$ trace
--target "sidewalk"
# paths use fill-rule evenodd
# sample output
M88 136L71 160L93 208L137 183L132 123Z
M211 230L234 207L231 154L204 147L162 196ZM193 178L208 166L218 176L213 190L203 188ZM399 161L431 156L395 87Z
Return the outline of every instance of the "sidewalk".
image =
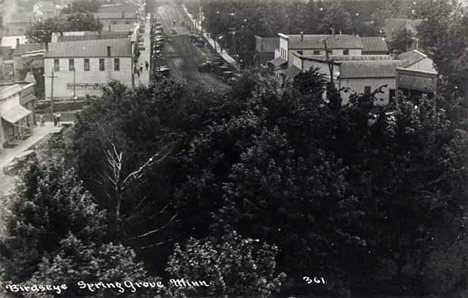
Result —
M139 71L142 66L142 71L139 76L135 73L135 84L137 87L140 83L146 86L149 86L151 69L151 66L146 70L146 62L151 65L151 41L150 36L151 24L150 15L148 14L145 20L145 27L143 35L143 45L145 49L144 51L140 51L140 55L137 63L135 66Z
M53 126L53 122L45 122L45 126L38 126L33 129L32 135L28 138L20 142L20 144L13 148L0 148L0 180L3 173L3 168L13 161L14 158L20 155L25 151L36 144L45 137L49 134L56 133L60 132L63 128L62 126Z
M216 52L216 53L220 54L223 59L237 70L239 70L239 66L237 62L232 57L228 55L226 51L220 51L221 47L218 42L212 39L209 33L203 33L203 35L210 45ZM203 28L202 28L201 24L198 23L188 11L185 5L181 4L185 12L191 21L197 29L201 32L203 32Z

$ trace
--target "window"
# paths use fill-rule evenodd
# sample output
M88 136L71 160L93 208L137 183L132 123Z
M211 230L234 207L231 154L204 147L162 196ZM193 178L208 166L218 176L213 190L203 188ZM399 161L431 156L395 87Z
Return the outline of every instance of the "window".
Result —
M396 95L395 89L389 89L389 102L392 103L395 101L395 93Z
M105 69L104 59L99 59L99 69L100 71L104 71Z
M371 92L371 86L365 86L364 89L364 94L370 94Z
M74 59L69 59L69 71L74 71Z
M318 50L314 50L313 53L313 55L320 55L320 51Z
M58 72L59 71L60 71L59 59L54 59L54 71Z
M343 55L349 55L349 49L344 49L343 51Z
M89 71L90 69L90 60L88 59L84 59L84 71Z
M120 60L119 58L115 58L114 61L114 70L116 71L120 71Z
M303 55L303 50L299 50L297 51L299 55Z

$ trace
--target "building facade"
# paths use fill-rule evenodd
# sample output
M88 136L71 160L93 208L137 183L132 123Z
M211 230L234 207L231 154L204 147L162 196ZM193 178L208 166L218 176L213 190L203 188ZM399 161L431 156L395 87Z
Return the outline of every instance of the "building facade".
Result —
M126 38L124 39L96 40L85 40L53 43L49 45L44 58L45 84L45 93L46 99L65 99L85 97L87 95L98 95L102 94L102 87L114 79L132 87L134 81L133 72L132 45L130 39Z
M34 88L34 83L15 83L13 84L0 85L0 145L2 148L8 146L8 144L17 140L24 139L32 134L32 129L36 126L34 108L35 103Z

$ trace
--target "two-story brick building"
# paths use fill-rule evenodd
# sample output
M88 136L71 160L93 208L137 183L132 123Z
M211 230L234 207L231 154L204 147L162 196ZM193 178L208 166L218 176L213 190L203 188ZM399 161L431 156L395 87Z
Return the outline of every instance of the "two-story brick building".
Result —
M130 39L127 38L123 39L93 40L82 40L66 42L59 42L49 44L44 57L45 85L45 93L46 99L66 99L84 97L87 95L98 95L102 94L102 87L109 82L113 80L117 80L129 86L133 86L133 70L132 47Z

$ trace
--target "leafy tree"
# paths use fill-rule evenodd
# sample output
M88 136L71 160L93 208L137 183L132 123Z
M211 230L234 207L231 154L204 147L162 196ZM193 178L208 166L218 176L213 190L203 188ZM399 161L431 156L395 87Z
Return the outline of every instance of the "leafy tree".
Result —
M258 240L240 237L237 233L233 232L220 238L210 238L202 240L189 239L183 250L177 243L174 251L169 260L167 270L170 275L177 279L183 278L196 281L204 281L210 286L192 288L180 292L191 295L215 297L242 296L256 296L267 297L279 291L285 275L284 273L277 274L275 260L278 248L266 244L260 245Z
M401 28L397 33L395 37L389 44L389 46L391 50L396 50L400 53L402 53L407 52L410 48L411 44L414 42L413 39L413 35L410 31L405 28Z
M124 281L139 282L144 282L156 281L156 279L149 277L147 273L143 268L143 264L136 261L136 255L134 251L122 245L117 245L110 243L98 245L93 243L85 244L71 234L62 240L58 249L52 254L44 257L38 267L38 269L27 283L36 284L67 284L67 289L64 295L76 297L89 297L91 292L87 289L80 289L77 281L83 281L86 283L96 283L100 281L107 282L118 282L123 283ZM93 296L106 297L114 297L118 296L133 297L148 297L148 292L152 292L151 298L159 289L137 289L137 292L131 293L131 288L126 288L124 293L119 292L119 289L104 289L94 289ZM63 294L55 296L63 296Z
M2 266L5 271L5 278L14 282L21 282L29 279L38 268L39 263L45 254L54 252L62 239L67 238L70 232L86 244L92 241L99 243L105 239L106 229L105 213L98 210L90 193L86 191L72 169L67 169L60 165L52 163L43 163L36 160L28 166L7 204L9 208L6 218L7 237L2 239L0 248Z
M102 23L100 23L98 19L94 17L94 15L88 12L86 13L75 13L68 16L67 17L67 31L97 31L101 30L103 26Z
M29 42L42 43L50 42L51 40L52 33L55 32L63 31L64 22L63 22L57 18L51 18L44 21L36 22L29 27L26 32L26 36Z
M98 10L102 3L101 1L89 0L75 0L67 7L62 10L61 13L65 14L82 13L88 14L89 13L98 12Z
M58 18L51 18L44 21L36 22L34 23L27 29L26 34L27 37L30 42L45 43L51 41L51 37L53 32L73 31L97 31L102 28L102 24L92 14L88 13L74 13L76 14L69 15L66 20L62 20Z

